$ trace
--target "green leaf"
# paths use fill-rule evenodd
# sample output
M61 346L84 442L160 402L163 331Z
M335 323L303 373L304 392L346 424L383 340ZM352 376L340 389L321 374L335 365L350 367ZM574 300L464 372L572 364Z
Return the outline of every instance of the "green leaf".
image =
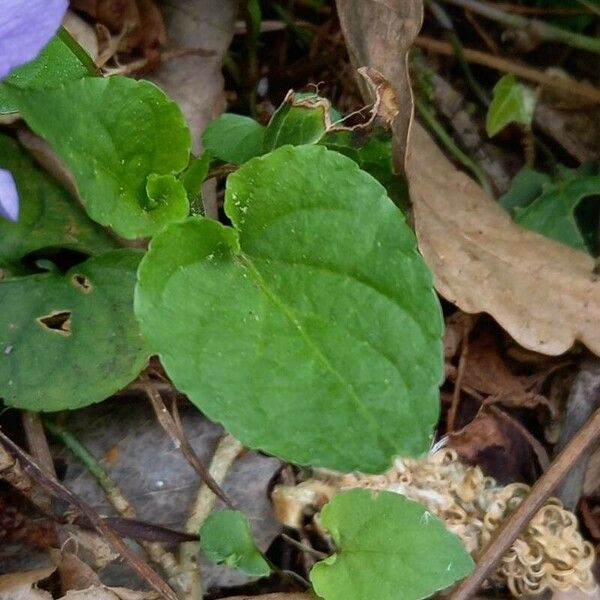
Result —
M0 114L18 113L18 107L11 98L10 87L14 87L24 90L38 90L56 87L66 82L97 74L96 69L88 55L83 50L63 28L41 52L36 59L18 68L8 77L0 83Z
M250 159L263 153L263 148L265 128L253 119L245 116L229 113L224 113L209 123L203 133L202 140L204 149L209 152L216 158L228 163L240 165L246 162Z
M53 272L0 282L0 396L7 405L38 411L52 411L78 408L104 399L120 389L135 378L146 363L149 353L133 314L133 293L136 271L141 255L138 251L121 248L77 265L64 274Z
M362 129L330 131L320 142L329 148L345 155L357 162L361 169L372 175L386 188L388 195L404 213L408 210L409 205L407 185L405 179L394 173L391 134L382 128L377 127L368 131Z
M418 253L414 235L382 187L351 160L322 146L287 147L248 162L227 180L225 210L235 228L198 218L170 226L154 238L140 268L135 307L142 328L176 385L210 418L220 422L246 445L259 448L292 462L344 470L383 471L395 455L416 455L428 450L439 409L439 384L442 378L442 318L430 271Z
M194 205L201 196L201 189L203 183L207 178L213 157L210 152L206 151L197 158L192 158L187 168L181 176L181 180L187 193L191 204Z
M544 187L550 184L552 179L549 175L532 169L528 167L524 167L515 175L507 192L500 197L498 201L513 217L516 210L523 208L529 205L538 197L542 194Z
M116 242L94 223L90 221L85 213L51 177L37 169L29 157L13 139L7 136L0 135L0 168L7 169L11 172L16 182L20 200L20 212L17 224L0 217L0 267L22 270L21 259L32 252L54 248L65 248L87 254L98 254L117 247Z
M375 493L359 488L338 494L322 509L321 520L330 533L337 547L337 553L314 566L310 573L310 579L317 595L327 600L417 600L428 597L467 575L473 567L473 562L459 538L447 531L443 523L421 505L393 492Z
M189 214L189 205L183 184L174 177L188 166L191 141L190 135L179 107L152 83L116 76L107 79L88 78L69 83L58 88L39 92L23 91L13 94L18 101L20 112L32 129L47 140L73 173L83 202L91 218L128 238L152 236L168 223L182 220ZM148 197L147 190L156 193L155 197Z
M200 531L201 545L203 551L207 558L216 564L225 564L230 567L239 569L252 576L266 576L270 574L271 570L267 562L255 544L247 518L242 512L235 510L222 510L210 514Z
M493 90L493 98L488 110L486 121L486 129L488 136L492 137L509 124L515 122L530 126L535 108L535 96L532 90L516 80L514 74L507 74L500 79Z
M547 187L541 195L525 208L516 210L515 221L524 227L582 251L589 252L590 249L577 221L575 212L577 207L585 197L596 196L600 198L600 175L589 175L568 179Z
M265 131L263 151L267 152L284 145L289 144L295 145L312 144L319 142L331 124L331 107L329 101L314 95L298 95L290 92L286 97L281 105L273 115Z

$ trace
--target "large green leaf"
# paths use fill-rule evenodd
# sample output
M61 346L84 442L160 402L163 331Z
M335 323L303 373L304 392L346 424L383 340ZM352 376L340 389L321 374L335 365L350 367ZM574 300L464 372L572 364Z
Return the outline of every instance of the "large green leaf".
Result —
M325 600L419 600L447 587L470 572L473 562L459 538L447 531L443 523L421 505L393 492L374 493L363 489L354 489L337 495L324 508L321 514L322 523L330 533L337 547L337 553L314 566L310 573L310 579L317 594Z
M56 87L63 83L96 74L96 69L90 58L85 52L63 28L48 44L40 53L37 58L13 71L0 85L0 115L19 112L17 106L10 96L10 86L25 90L38 90Z
M250 575L257 576L268 576L271 570L267 562L256 545L246 516L242 512L235 510L221 510L210 514L200 531L201 546L205 555L213 562L239 569Z
M103 225L111 227L122 236L129 238L152 236L167 223L185 219L190 209L184 186L175 176L188 166L191 139L181 111L159 88L149 82L120 77L107 78L85 78L53 89L37 92L16 90L13 94L22 115L33 130L47 140L73 173L83 202L90 216Z
M202 138L204 149L220 160L233 164L240 165L252 158L263 153L263 148L265 128L253 119L249 117L230 113L224 113L209 123L204 132Z
M596 196L600 202L600 175L587 175L560 181L553 185L549 185L539 197L526 207L521 209L516 209L515 220L521 225L555 240L566 244L583 251L589 251L588 244L578 225L574 211L583 199L590 196ZM597 217L595 223L597 228Z
M227 181L225 209L235 228L198 218L170 226L154 238L140 267L135 308L143 330L177 386L212 419L219 421L248 446L262 449L293 462L347 470L380 471L388 467L394 454L413 455L427 450L439 409L438 386L442 377L441 313L429 270L416 249L415 237L381 185L349 159L321 146L284 147L245 164Z
M116 242L104 231L89 219L85 213L53 179L35 167L32 161L15 141L7 136L0 135L0 167L11 171L17 185L20 201L20 212L17 224L0 217L0 267L20 270L20 260L29 253L40 250L54 248L66 248L88 254L99 254L117 246Z
M7 405L39 411L50 411L78 408L104 399L133 380L143 367L149 355L133 313L133 292L136 271L141 255L138 251L122 249L89 259L64 274L48 273L0 282L0 396Z
M516 122L529 126L532 120L535 107L535 96L532 90L516 80L514 74L507 74L500 79L494 88L492 101L489 107L486 120L486 131L491 138L510 123Z

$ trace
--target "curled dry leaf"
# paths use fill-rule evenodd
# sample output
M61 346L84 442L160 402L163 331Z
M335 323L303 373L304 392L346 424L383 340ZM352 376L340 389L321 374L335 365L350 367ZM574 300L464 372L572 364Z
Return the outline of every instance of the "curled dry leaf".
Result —
M0 575L0 600L52 600L52 596L47 592L37 588L37 584L51 576L55 572L55 567L48 567L27 571L17 572Z
M337 0L337 7L341 25L352 62L355 68L364 67L373 67L382 73L388 81L394 82L391 90L398 101L397 111L390 120L394 136L394 163L402 169L413 109L412 91L408 74L407 54L422 24L423 18L423 6L421 0ZM363 96L367 101L374 100L367 82L359 81Z
M521 346L549 355L557 355L567 351L577 341L581 341L596 354L600 354L600 281L594 271L594 261L590 256L524 229L512 222L507 213L487 196L480 186L453 166L422 127L415 123L411 130L407 160L407 170L419 247L435 276L437 292L469 313L488 312Z

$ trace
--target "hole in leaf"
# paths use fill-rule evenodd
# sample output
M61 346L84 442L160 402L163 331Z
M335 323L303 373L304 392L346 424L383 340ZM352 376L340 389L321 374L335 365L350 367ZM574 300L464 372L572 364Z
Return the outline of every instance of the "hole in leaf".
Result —
M66 336L71 336L71 311L62 311L55 311L45 316L39 317L37 320L40 324L53 332Z
M85 276L81 274L74 274L72 278L73 284L80 289L83 293L88 294L93 290L93 287L90 280Z

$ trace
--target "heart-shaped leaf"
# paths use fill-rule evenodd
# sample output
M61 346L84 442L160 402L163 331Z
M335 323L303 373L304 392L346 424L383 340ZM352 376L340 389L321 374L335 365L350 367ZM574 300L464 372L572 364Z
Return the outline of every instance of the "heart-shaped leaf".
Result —
M89 219L85 213L52 178L35 167L32 161L14 140L6 136L0 136L0 168L8 169L12 174L16 182L20 201L19 221L16 223L0 218L0 267L9 268L14 272L23 269L20 260L29 253L43 249L58 248L66 248L88 254L99 254L116 247L116 242L104 231Z
M442 318L429 270L416 249L414 235L379 183L346 157L319 146L284 147L243 165L227 182L225 209L235 228L196 217L170 226L154 238L140 267L135 308L143 330L174 382L211 418L220 422L243 442L293 462L346 470L381 471L390 465L393 454L415 455L427 450L439 409L438 386L442 377Z
M51 411L78 408L104 399L133 380L143 367L149 355L133 313L133 292L136 271L141 255L138 251L122 249L91 258L73 268L65 274L48 273L0 282L0 396L7 405L39 411Z
M330 533L337 547L337 553L314 566L310 573L310 579L317 594L325 600L398 600L419 600L447 587L470 572L473 562L459 538L448 531L439 519L427 511L425 507L398 494L386 491L377 493L357 488L337 495L322 509L321 522Z
M242 512L235 510L222 510L211 513L202 527L200 533L202 550L209 560L218 564L225 564L230 567L237 568L250 575L257 576L267 576L271 570L267 562L255 544L247 518Z
M12 94L23 117L34 131L46 139L72 172L75 177L81 198L90 216L103 225L111 227L122 236L129 238L152 236L168 222L180 221L188 215L189 205L183 184L174 177L188 165L191 142L190 134L180 109L157 87L149 82L114 76L108 79L86 78L49 90L33 91L14 90ZM160 194L153 195L157 185L157 178L161 178Z

